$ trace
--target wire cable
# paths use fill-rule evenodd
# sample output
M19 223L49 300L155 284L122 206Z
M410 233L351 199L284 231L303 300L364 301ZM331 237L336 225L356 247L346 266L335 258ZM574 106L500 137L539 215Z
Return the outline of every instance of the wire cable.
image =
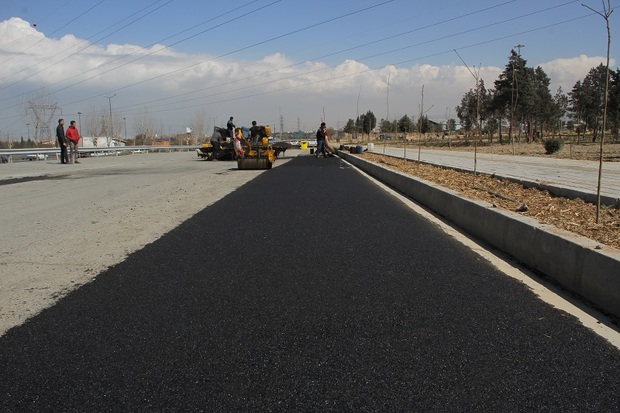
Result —
M353 73L318 80L275 90L215 101L197 105L176 107L168 109L161 109L156 112L161 112L191 108L201 106L227 102L275 93L297 88L335 80L345 77L353 76L372 71L383 69L386 65L380 67L376 68L371 68ZM498 37L482 42L475 43L468 45L455 48L460 50L479 46L509 38L542 30L559 25L564 24L588 17L594 14L590 14L528 30L500 37ZM535 13L528 13L528 14L514 18L501 21L450 35L409 46L366 57L365 59L371 58L418 46L429 42L441 40L484 28L486 28L511 21L517 18L521 18L531 15ZM406 60L391 64L392 66L396 66L422 59L453 52L456 49L453 47L446 51ZM214 95L200 97L200 99L204 99L225 93L230 93L279 81L287 80L289 78L284 78L264 83L257 84L243 88L221 93ZM562 5L543 9L537 13L547 11ZM306 75L312 72L296 75L295 77ZM565 4L575 3L571 1ZM325 70L330 68L324 68L319 70Z
M344 18L393 2L395 0L386 0L380 3L360 9L323 21L307 26L264 40L206 60L156 76L146 79L106 92L105 94L114 93L142 84L181 72L199 65L220 59L252 48L261 45L295 34ZM56 92L64 90L77 84L82 83L87 80L83 80L75 84L56 90ZM93 96L71 103L79 103L95 96ZM282 0L276 0L274 3L281 1Z
M499 4L478 10L451 18L446 19L439 22L417 28L358 45L312 58L307 60L282 67L225 83L187 92L169 97L157 99L149 102L150 103L189 95L235 83L266 75L288 69L318 60L333 56L388 40L428 28L456 21L477 14L515 2L516 0L511 0ZM137 106L142 104L135 104Z
M232 102L266 95L278 93L303 87L319 84L376 71L384 68L387 66L392 66L397 67L420 60L447 54L454 53L454 50L462 50L481 46L507 39L543 30L564 24L575 22L585 18L594 16L595 12L586 15L580 16L566 20L532 29L518 32L495 38L484 41L461 46L439 52L404 60L389 64L373 67L355 72L313 81L269 91L252 94L204 103L186 106L178 106L173 108L156 110L155 113L189 109L199 107ZM126 115L130 115L135 114L135 112L127 112Z
M396 52L455 37L468 33L503 24L525 18L561 7L575 2L576 0L536 11L474 28L427 40L403 47L390 50L372 55L354 59L359 62ZM236 92L281 81L294 79L294 78L308 75L327 70L336 68L336 66L329 66L277 79L244 87L205 96L208 97L218 96L223 94ZM256 75L218 85L211 86L202 90L209 90L226 85L236 83L263 75L263 73ZM178 95L168 98L157 99L156 101L171 99L195 93L194 91ZM134 106L144 106L144 102L142 103L118 108L120 109L130 108ZM195 100L204 99L205 95L190 99L188 101ZM288 68L302 64L308 61L296 64L285 67ZM344 50L346 51L364 46L364 45ZM271 73L279 71L281 69L276 69L267 73ZM155 101L150 101L145 103L147 104ZM77 103L78 102L72 102L68 104ZM455 19L447 19L452 21Z

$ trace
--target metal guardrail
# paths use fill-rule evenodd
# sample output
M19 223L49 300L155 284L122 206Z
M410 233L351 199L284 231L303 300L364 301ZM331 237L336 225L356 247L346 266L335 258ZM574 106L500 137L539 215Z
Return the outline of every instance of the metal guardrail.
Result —
M189 151L202 147L199 145L176 145L172 146L130 146L108 147L78 147L78 153L107 153L134 152L138 151L143 152L180 151L184 150ZM0 156L14 156L14 157L43 154L44 155L55 154L59 154L60 148L57 147L53 148L31 148L9 149L0 149Z

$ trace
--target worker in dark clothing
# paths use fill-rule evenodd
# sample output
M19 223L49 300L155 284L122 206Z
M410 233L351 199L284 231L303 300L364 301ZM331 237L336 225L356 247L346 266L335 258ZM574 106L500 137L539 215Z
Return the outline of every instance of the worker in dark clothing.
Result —
M61 160L61 164L68 164L69 162L67 147L67 139L65 135L64 126L64 119L58 119L58 125L56 131L57 140L61 150L60 154Z
M257 125L257 121L252 121L252 126L249 131L250 131L250 140L252 144L253 145L254 145L258 144L259 138L262 137L260 131L261 133L261 127Z
M322 153L324 158L326 158L327 157L325 145L326 134L326 130L327 130L325 122L322 122L316 134L317 145L317 149L315 155L317 158L321 152Z
M235 125L233 121L233 118L232 115L227 123L227 126L228 136L231 140L231 143L234 139L235 135L234 131L236 126Z

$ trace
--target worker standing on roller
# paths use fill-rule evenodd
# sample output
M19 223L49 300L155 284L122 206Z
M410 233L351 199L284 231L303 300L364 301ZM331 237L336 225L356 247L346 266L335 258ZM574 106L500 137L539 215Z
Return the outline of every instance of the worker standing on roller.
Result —
M249 131L250 133L250 141L252 145L254 145L258 144L259 139L261 136L261 127L257 125L257 121L252 121L252 126Z
M233 139L234 141L235 135L234 131L236 126L235 125L233 121L233 117L232 115L227 123L227 131L228 136L231 140L232 143Z

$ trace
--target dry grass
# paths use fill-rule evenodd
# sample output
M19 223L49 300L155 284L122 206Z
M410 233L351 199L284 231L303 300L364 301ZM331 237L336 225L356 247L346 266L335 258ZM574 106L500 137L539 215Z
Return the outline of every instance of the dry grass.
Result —
M459 172L449 169L370 153L363 153L363 158L395 170L433 182L441 186L458 192L469 198L486 201L499 208L515 211L523 204L527 205L527 211L519 212L523 215L532 217L543 223L550 224L562 229L576 233L620 250L620 209L606 208L601 211L600 224L596 223L596 211L595 206L578 199L574 200L553 196L549 192L533 188L526 188L519 184L480 174L475 177L472 173Z

